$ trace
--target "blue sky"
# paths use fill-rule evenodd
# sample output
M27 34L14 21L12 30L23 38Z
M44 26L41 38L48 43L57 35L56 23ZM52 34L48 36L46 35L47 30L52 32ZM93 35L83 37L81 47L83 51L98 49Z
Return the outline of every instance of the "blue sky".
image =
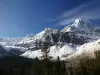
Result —
M50 27L51 28L56 28L60 29L64 27L64 26L68 24L76 18L80 17L82 18L91 20L94 24L99 25L100 25L99 19L100 21L100 14L99 16L100 10L100 0L0 0L0 36L3 37L17 37L24 36L28 34L34 34L39 32L45 29L46 28Z

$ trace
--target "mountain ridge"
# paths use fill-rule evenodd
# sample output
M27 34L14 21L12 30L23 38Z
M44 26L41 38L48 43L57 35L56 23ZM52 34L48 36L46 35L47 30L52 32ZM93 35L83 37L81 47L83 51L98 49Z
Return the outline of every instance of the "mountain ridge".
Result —
M75 51L77 51L76 47L77 49L77 47L89 42L95 41L100 38L100 28L97 27L91 24L92 23L86 20L84 20L80 18L79 18L77 19L76 19L73 23L66 26L60 31L57 29L49 28L45 28L44 30L37 34L33 35L32 34L22 38L23 39L13 39L16 41L11 40L10 42L9 39L6 43L6 41L0 41L0 43L4 45L9 48L9 47L14 48L14 47L19 49L22 48L20 49L25 49L25 53L24 53L20 55L28 57L33 57L38 56L38 57L42 55L41 48L41 46L38 46L38 50L36 47L36 43L41 44L44 42L49 42L50 53L49 54L54 57L56 55L57 57L57 55L61 57L62 59L64 55L64 57L65 57L71 54ZM58 54L56 54L54 53L58 53ZM60 55L59 53L60 52Z

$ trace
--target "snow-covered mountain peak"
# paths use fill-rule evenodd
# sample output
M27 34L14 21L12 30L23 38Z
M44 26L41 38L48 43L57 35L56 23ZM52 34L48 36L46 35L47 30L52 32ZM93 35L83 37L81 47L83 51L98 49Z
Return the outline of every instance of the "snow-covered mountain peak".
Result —
M77 27L82 26L88 23L89 22L80 18L76 19L75 19L74 23L71 25Z
M37 41L41 41L41 42L49 40L51 42L53 42L53 39L52 34L54 34L58 33L58 30L57 29L49 28L45 28L45 29L37 34L33 35L30 37L26 37L21 41L16 44L17 46L18 44L18 46L23 44L24 45L32 46L33 48L33 46L36 41L37 39Z
M87 20L86 20L79 18L77 19L75 19L73 23L69 25L67 25L66 28L65 26L63 30L62 28L62 32L72 32L82 30L82 31L91 30L89 31L93 30L94 26Z
M44 30L34 36L34 37L38 36L39 37L44 37L44 36L49 34L52 33L57 33L59 31L57 29L49 28L45 28Z
M93 27L93 26L89 20L85 20L80 18L78 19L76 19L72 25L72 26L79 27L89 28Z
M78 27L79 23L80 25L81 20L80 17L79 19L75 19L74 23L72 25L76 27Z
M57 33L58 31L58 29L49 28L45 28L44 32L47 33Z
M35 34L28 34L26 37L28 38L33 37L34 37Z
M52 31L54 29L50 28L45 28L44 32L45 31Z
M47 49L50 49L49 55L53 57L61 56L59 57L61 58L65 58L70 55L72 55L69 57L73 57L79 55L80 55L84 54L83 55L87 53L91 53L92 54L93 52L98 50L99 49L100 49L100 27L93 26L88 20L83 20L85 19L77 18L79 19L75 19L72 24L70 24L63 28L61 32L58 31L58 29L48 28L46 28L42 31L36 34L30 34L25 37L19 38L8 39L4 39L0 38L0 43L6 47L13 48L15 49L14 51L15 51L17 50L15 48L26 51L23 56L29 57L33 57L32 58L37 56L38 57L42 55L41 48L42 50L43 42L48 42L49 44L49 48ZM99 40L97 40L98 38ZM95 41L96 40L98 41ZM88 43L89 42L91 43Z

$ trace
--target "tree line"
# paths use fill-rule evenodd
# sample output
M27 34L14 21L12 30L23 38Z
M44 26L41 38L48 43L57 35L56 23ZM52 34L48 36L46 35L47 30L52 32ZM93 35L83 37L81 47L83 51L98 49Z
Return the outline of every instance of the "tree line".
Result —
M96 55L94 59L92 58L87 57L82 59L80 59L76 60L80 62L79 63L72 65L69 61L68 63L66 59L66 61L61 61L59 57L57 57L57 59L52 61L50 57L48 55L49 51L48 47L49 49L49 44L48 42L44 42L42 46L42 50L43 54L42 59L41 61L37 56L35 59L31 59L18 56L7 56L0 59L0 75L100 75L100 53L99 51L95 52L95 56ZM71 62L73 62L72 60Z

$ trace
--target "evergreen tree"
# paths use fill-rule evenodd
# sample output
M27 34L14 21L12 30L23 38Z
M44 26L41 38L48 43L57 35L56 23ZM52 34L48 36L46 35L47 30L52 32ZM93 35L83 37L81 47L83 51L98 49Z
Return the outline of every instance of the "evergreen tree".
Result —
M25 73L25 66L24 64L21 68L20 73L19 75L24 75Z
M65 61L62 61L63 71L64 71L64 75L68 75L66 69Z

